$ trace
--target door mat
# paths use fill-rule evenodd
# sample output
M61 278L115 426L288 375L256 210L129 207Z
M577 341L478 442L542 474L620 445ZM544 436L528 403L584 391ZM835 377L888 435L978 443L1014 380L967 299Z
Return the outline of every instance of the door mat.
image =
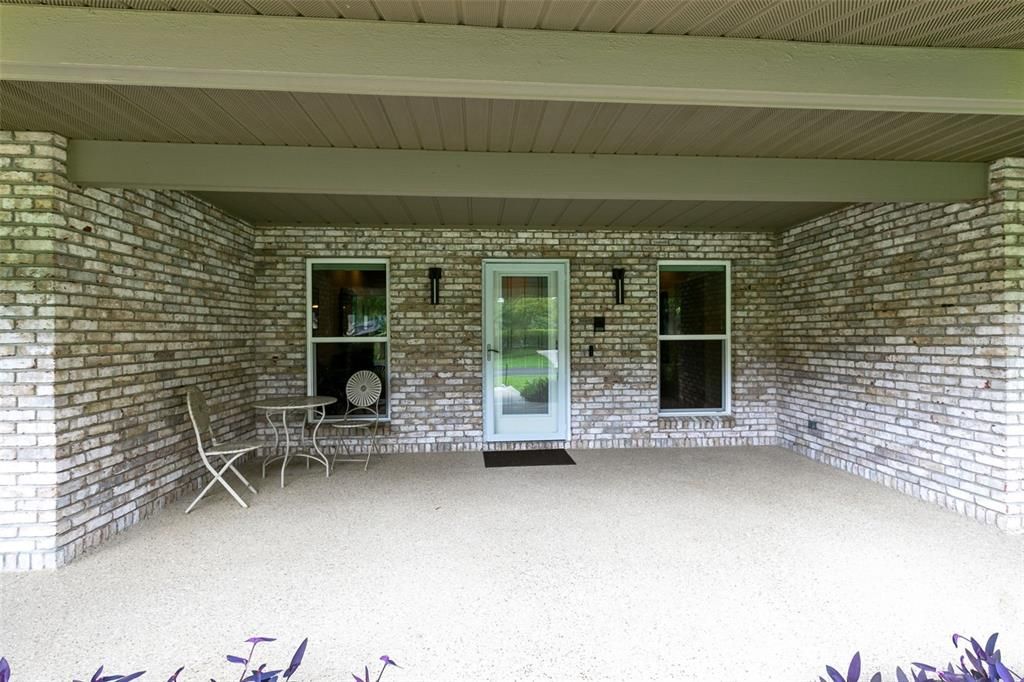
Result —
M484 466L488 468L499 467L545 466L554 465L575 465L575 462L565 449L542 449L540 450L510 451L483 451Z

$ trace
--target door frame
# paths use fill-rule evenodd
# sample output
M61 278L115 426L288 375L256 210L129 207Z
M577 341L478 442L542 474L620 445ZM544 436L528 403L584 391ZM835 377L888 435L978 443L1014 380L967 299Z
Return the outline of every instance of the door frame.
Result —
M482 394L483 442L548 441L569 441L571 437L571 358L570 347L571 339L570 300L570 259L544 258L511 258L507 259L482 259L481 280L482 329L480 348L483 390ZM488 367L487 338L493 322L493 312L488 304L491 286L488 282L489 267L499 267L503 265L544 265L561 266L564 276L560 288L561 299L559 303L559 376L564 378L561 384L561 393L558 397L561 410L558 420L560 427L557 433L534 433L498 434L494 432L493 376Z

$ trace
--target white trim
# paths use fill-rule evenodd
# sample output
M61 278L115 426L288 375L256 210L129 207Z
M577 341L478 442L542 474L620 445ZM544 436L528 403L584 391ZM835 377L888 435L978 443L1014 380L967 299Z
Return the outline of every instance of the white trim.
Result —
M384 343L387 368L383 383L386 397L386 411L377 419L382 422L390 422L391 416L392 398L390 380L392 370L391 363L391 326L392 322L390 304L390 264L388 258L322 257L310 257L305 259L306 286L305 306L306 328L306 371L307 395L314 395L316 390L314 375L315 371L315 357L314 346L318 343ZM387 332L384 336L364 337L314 337L312 333L312 272L314 264L361 265L361 264L384 265L385 277L385 312L387 323ZM324 422L337 421L340 416L326 416Z
M513 442L528 441L567 442L571 440L572 429L571 390L571 321L569 316L571 291L570 282L570 263L568 259L483 259L481 267L481 301L482 307L481 364L483 376L482 410L483 416L483 442ZM551 266L560 266L562 278L559 288L559 368L564 367L564 374L559 369L561 393L558 397L560 412L557 419L559 432L499 434L494 433L493 394L493 375L488 369L487 345L488 335L493 323L493 311L488 304L491 286L488 282L489 266L517 266L537 266L537 271L551 272ZM523 270L529 272L529 267Z
M311 340L314 343L322 343L326 342L333 343L365 343L375 341L386 342L390 340L388 335L383 336L343 337L312 337Z
M825 44L755 39L507 29L414 23L169 12L2 5L4 29L0 66L5 79L151 86L385 95L822 109L1020 115L1024 110L1024 53L1010 49L964 49Z
M658 276L656 294L658 302L658 338L657 362L659 377L658 383L659 417L712 416L732 416L732 408L731 307L732 296L731 285L732 276L731 260L681 260L671 259L657 261L657 272ZM724 334L662 335L660 331L661 312L660 289L660 276L663 266L721 266L725 267L726 285L726 314ZM723 407L719 409L712 408L681 410L661 410L660 405L660 363L661 344L662 340L723 340Z
M977 162L662 156L644 155L321 148L314 147L77 140L69 141L67 171L72 182L86 186L167 189L190 191L488 198L685 200L713 201L876 202L947 202L988 197L988 163Z

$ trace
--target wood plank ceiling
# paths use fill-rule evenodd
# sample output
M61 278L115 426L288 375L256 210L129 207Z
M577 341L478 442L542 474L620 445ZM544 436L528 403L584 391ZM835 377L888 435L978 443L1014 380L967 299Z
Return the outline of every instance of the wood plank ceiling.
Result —
M508 28L725 37L873 45L1024 48L1024 15L1020 0L509 0L3 0L10 4L43 4L149 10L203 12L455 24Z
M40 126L78 139L310 146L323 147L557 153L966 161L990 161L1000 156L1024 155L1024 117L985 115L628 104L354 95L1 81L0 106L6 127Z
M1001 156L1024 155L1024 116L857 111L358 95L61 83L0 81L0 126L6 129L45 129L78 139L456 151L954 161L990 161ZM1024 48L1024 1L1015 0L0 0L0 4L42 4L136 10L204 12L472 25L501 28L707 36L894 46ZM730 230L778 230L843 206L833 203L590 200L490 199L208 192L198 196L258 224L361 224L480 225L603 228L625 226Z
M368 196L223 192L194 192L198 196L230 212L246 217L256 225L315 225L319 224L536 227L567 228L601 228L628 227L700 230L768 232L778 231L842 207L841 203L800 202L653 201L492 198Z

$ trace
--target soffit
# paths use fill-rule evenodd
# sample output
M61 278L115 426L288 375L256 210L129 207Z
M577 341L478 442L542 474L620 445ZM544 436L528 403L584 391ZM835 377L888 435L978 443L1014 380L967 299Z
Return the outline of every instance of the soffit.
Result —
M1 0L7 4L42 4L104 8L375 20L569 31L667 34L873 45L1024 48L1024 5L1018 0L219 0Z
M256 225L372 225L473 226L582 228L586 229L628 227L729 231L778 231L844 206L838 203L657 201L603 200L492 199L449 197L411 197L222 192L196 192L197 196Z
M907 160L984 161L1024 154L1024 117L987 115L533 101L330 94L4 81L0 82L0 125L8 129L50 130L77 139L311 146L320 147L621 154Z

